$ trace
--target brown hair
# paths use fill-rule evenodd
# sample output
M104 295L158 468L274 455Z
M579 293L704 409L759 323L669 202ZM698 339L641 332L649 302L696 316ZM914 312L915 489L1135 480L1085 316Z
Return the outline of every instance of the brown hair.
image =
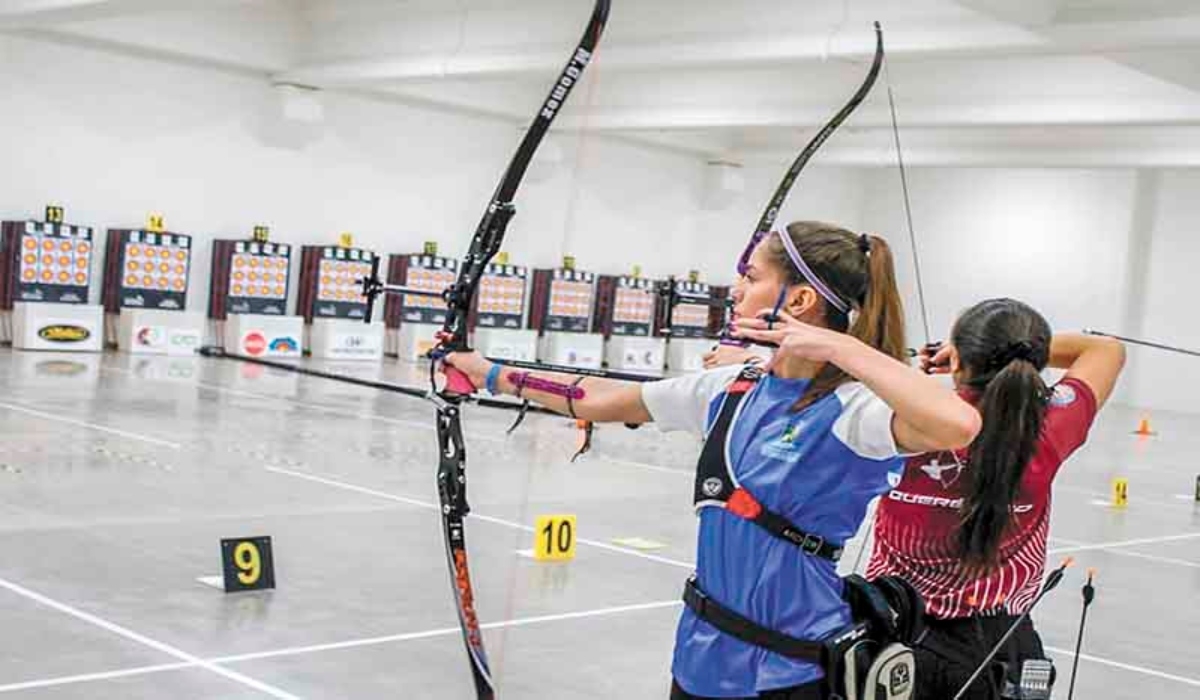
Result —
M849 334L866 344L900 361L906 360L904 313L896 282L891 249L883 238L876 236L858 236L840 227L819 222L801 221L788 224L786 231L803 260L818 278L857 313L851 325L850 317L823 299L825 325L831 329ZM816 401L850 379L849 375L831 363L825 363L794 408L798 410ZM766 251L772 263L785 270L789 285L809 284L790 259L780 240L773 236L766 240Z

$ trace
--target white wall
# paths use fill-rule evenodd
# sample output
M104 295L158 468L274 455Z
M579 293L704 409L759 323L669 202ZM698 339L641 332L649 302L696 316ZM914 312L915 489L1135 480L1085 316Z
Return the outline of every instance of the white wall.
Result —
M37 216L47 201L66 204L69 221L98 226L139 226L149 210L164 211L169 228L197 236L198 255L191 288L192 309L205 309L210 239L245 236L256 222L271 224L274 239L298 244L335 242L340 231L352 231L358 244L387 252L407 252L434 238L450 256L460 254L521 133L504 122L326 93L326 123L320 138L304 148L277 148L262 127L276 107L265 78L157 62L3 35L0 39L0 112L5 115L0 141L8 166L0 174L0 218ZM1200 347L1200 331L1191 320L1186 283L1200 248L1192 230L1200 212L1195 195L1200 177L1195 171L1066 170L912 168L909 173L916 231L934 337L943 337L958 310L986 296L1007 295L1026 300L1043 311L1056 328L1094 328ZM651 277L699 269L708 282L731 282L733 263L787 163L755 164L745 168L745 194L723 211L700 207L705 165L697 158L598 137L556 133L563 162L548 180L526 183L506 247L515 262L549 267L571 252L585 269L620 273L639 263ZM884 234L893 244L909 311L911 342L923 340L899 185L895 169L821 168L818 162L803 174L782 217L826 220ZM1155 407L1193 410L1188 358L1135 350L1117 398Z
M1138 309L1121 330L1122 334L1200 351L1200 314L1197 310L1196 282L1200 268L1200 170L1181 170L1156 173L1144 187L1148 213L1139 222L1137 234L1145 237L1145 277L1143 289L1135 292L1141 299ZM1130 366L1127 379L1129 400L1132 404L1200 413L1200 358L1130 346Z
M1195 171L1064 170L915 168L908 171L914 223L932 336L944 340L958 312L976 301L997 295L1022 299L1041 311L1057 331L1090 329L1195 348L1200 346L1200 333L1188 283L1200 258L1200 241L1194 233L1200 216L1200 174ZM1200 390L1195 358L1129 346L1129 361L1113 401L1151 408L1199 412L1195 397ZM895 246L900 284L906 299L910 342L921 342L924 337L899 183L894 169L873 173L865 213L866 227L882 232Z
M0 175L0 218L39 217L46 202L64 203L69 221L99 228L140 226L150 210L165 212L168 228L197 236L197 260L191 287L193 309L205 306L210 239L247 236L254 223L269 223L274 240L296 244L336 242L338 231L353 231L358 244L390 252L418 251L424 239L438 240L447 254L461 253L521 133L509 124L336 95L325 95L326 123L321 138L304 148L277 148L264 129L276 99L264 79L144 60L11 37L0 37L0 112L5 115L0 144L8 165ZM554 177L523 189L507 247L516 262L551 266L561 258L563 237L570 231L581 265L600 271L621 271L640 261L649 274L679 273L700 263L699 246L674 249L695 227L691 221L702 165L697 159L596 139L582 141L582 168L576 173L577 139L564 135L566 157ZM641 244L658 236L663 243L642 250Z

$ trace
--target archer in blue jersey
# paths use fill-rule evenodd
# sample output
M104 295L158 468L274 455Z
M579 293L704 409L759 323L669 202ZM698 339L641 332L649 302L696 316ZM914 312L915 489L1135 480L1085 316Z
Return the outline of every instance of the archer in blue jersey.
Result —
M883 239L816 222L798 222L771 231L745 261L734 293L736 334L751 341L780 346L762 372L726 367L689 376L640 385L589 377L570 385L574 377L537 372L538 379L562 382L560 387L529 383L532 374L498 367L475 353L452 354L446 361L493 392L524 396L557 411L594 422L657 423L662 430L688 430L705 439L694 492L700 520L696 576L687 584L674 657L672 698L825 698L826 692L814 645L851 622L834 567L843 543L856 532L870 499L886 490L902 454L957 448L970 443L979 428L979 414L948 389L904 362L903 312L896 287L890 249Z

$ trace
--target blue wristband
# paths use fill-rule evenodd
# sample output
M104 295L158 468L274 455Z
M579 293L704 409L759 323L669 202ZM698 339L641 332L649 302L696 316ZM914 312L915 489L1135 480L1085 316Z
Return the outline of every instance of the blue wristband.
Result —
M485 387L489 394L493 395L497 395L500 393L497 386L497 381L502 370L503 366L497 363L490 368L486 377Z

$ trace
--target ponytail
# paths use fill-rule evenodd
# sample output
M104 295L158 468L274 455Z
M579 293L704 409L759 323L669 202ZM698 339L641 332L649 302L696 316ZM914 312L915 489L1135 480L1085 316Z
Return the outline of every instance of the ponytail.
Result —
M1011 507L1018 494L1024 473L1038 442L1045 413L1047 388L1036 367L1027 360L1013 360L986 384L979 406L983 420L982 429L969 448L968 462L971 466L971 481L961 509L961 525L958 535L959 551L969 567L989 568L996 563L1001 539L1009 523Z
M987 570L998 564L1000 543L1012 517L1011 509L1019 493L1026 469L1036 450L1045 416L1050 391L1039 373L1048 363L1050 330L1044 318L1029 306L1010 299L985 300L963 314L956 324L951 339L958 352L966 386L980 392L981 430L968 449L969 482L961 509L957 543L959 554L969 569Z
M886 241L879 236L869 236L870 246L868 257L868 288L863 298L861 308L849 331L851 335L864 343L897 360L906 361L907 357L905 335L904 312L896 282L892 253Z

